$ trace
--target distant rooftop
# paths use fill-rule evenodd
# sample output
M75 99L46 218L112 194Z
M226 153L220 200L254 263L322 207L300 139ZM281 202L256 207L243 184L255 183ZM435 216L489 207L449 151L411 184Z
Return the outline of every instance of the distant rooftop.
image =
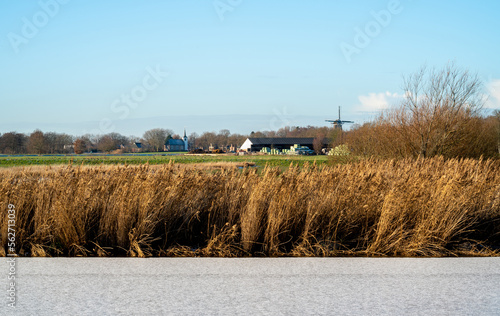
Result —
M310 143L312 144L315 138L311 137L307 138L291 137L283 137L265 138L267 137L255 138L251 137L247 139L254 145L266 145L270 144L283 145L289 145L291 146L295 144L299 144ZM327 144L329 140L325 139L323 139L323 143Z
M180 139L169 139L167 142L168 145L179 145L184 146L184 141Z

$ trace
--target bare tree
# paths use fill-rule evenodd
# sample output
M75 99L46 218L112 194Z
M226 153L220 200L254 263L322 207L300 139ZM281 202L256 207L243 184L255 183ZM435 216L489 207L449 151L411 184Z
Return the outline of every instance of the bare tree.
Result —
M119 148L117 142L109 135L105 135L101 137L96 145L98 150L104 152L109 152L115 150Z
M223 129L221 130L220 130L216 137L215 143L216 143L219 148L223 148L225 149L229 144L229 137L231 134L229 130L227 129Z
M25 134L13 132L9 132L4 134L0 138L0 152L6 154L16 154L25 153L26 149L27 140L28 138Z
M216 141L216 136L215 132L205 132L200 136L198 137L197 142L198 146L204 148L204 149L208 149L210 145L215 143Z
M419 71L404 78L405 98L400 107L387 112L386 117L392 124L410 152L424 157L438 155L444 155L456 142L461 141L461 133L467 125L471 119L478 116L483 104L483 98L481 92L482 85L477 75L470 74L467 70L458 69L454 64L450 64L440 70L429 70L423 67Z
M198 142L198 138L199 136L195 131L188 136L188 145L190 149L197 149L199 145Z
M166 140L169 135L173 135L174 134L172 130L168 129L155 128L147 131L144 133L143 138L148 145L155 151L157 152L163 150L164 145Z
M87 151L89 146L89 144L87 140L83 138L78 138L74 143L74 150L75 154L81 154Z
M61 153L68 152L68 146L72 144L73 142L73 137L69 135L61 133L49 132L44 134L47 147L47 153Z
M46 152L46 140L43 132L39 130L36 130L32 133L31 133L28 139L27 145L28 149L28 152L36 154L42 154Z
M129 143L129 139L125 136L118 133L109 133L111 134L107 134L113 141L114 142L116 147L118 148L123 145L124 146L128 144Z
M325 138L323 134L318 134L313 140L313 148L316 153L316 154L320 154L322 150L323 146L323 141Z

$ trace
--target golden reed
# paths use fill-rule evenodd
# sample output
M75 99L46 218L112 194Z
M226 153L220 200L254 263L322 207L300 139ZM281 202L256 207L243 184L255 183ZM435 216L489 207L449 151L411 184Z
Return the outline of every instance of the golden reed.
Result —
M369 159L346 165L318 167L310 164L302 168L292 166L283 172L276 168L265 167L262 171L228 169L209 171L196 168L178 168L173 164L158 166L71 166L0 169L0 208L6 210L9 203L17 209L16 236L18 254L35 256L224 256L418 256L497 255L500 244L500 160L449 159L433 158L429 159L383 160ZM5 256L7 241L7 216L0 216L2 250L0 254Z

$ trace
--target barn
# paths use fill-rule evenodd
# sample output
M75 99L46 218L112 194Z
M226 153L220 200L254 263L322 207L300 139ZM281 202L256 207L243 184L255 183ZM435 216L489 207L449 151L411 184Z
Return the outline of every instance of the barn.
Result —
M292 145L298 144L301 146L306 146L313 150L314 146L313 144L315 138L305 138L289 137L284 138L247 138L240 148L240 150L244 151L253 152L260 151L264 147L279 149L289 149ZM327 148L329 144L328 139L324 138L322 141L322 148Z

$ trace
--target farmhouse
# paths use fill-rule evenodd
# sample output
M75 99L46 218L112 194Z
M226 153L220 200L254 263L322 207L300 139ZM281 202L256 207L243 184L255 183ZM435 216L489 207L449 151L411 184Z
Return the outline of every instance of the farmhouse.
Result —
M132 148L132 152L141 152L143 147L141 142L134 142Z
M306 146L313 150L314 146L314 138L299 138L287 137L285 138L247 138L240 148L240 150L252 152L259 151L264 147L279 149L288 149L292 146L296 144L302 146ZM329 144L328 139L324 138L321 143L322 148L327 148Z

